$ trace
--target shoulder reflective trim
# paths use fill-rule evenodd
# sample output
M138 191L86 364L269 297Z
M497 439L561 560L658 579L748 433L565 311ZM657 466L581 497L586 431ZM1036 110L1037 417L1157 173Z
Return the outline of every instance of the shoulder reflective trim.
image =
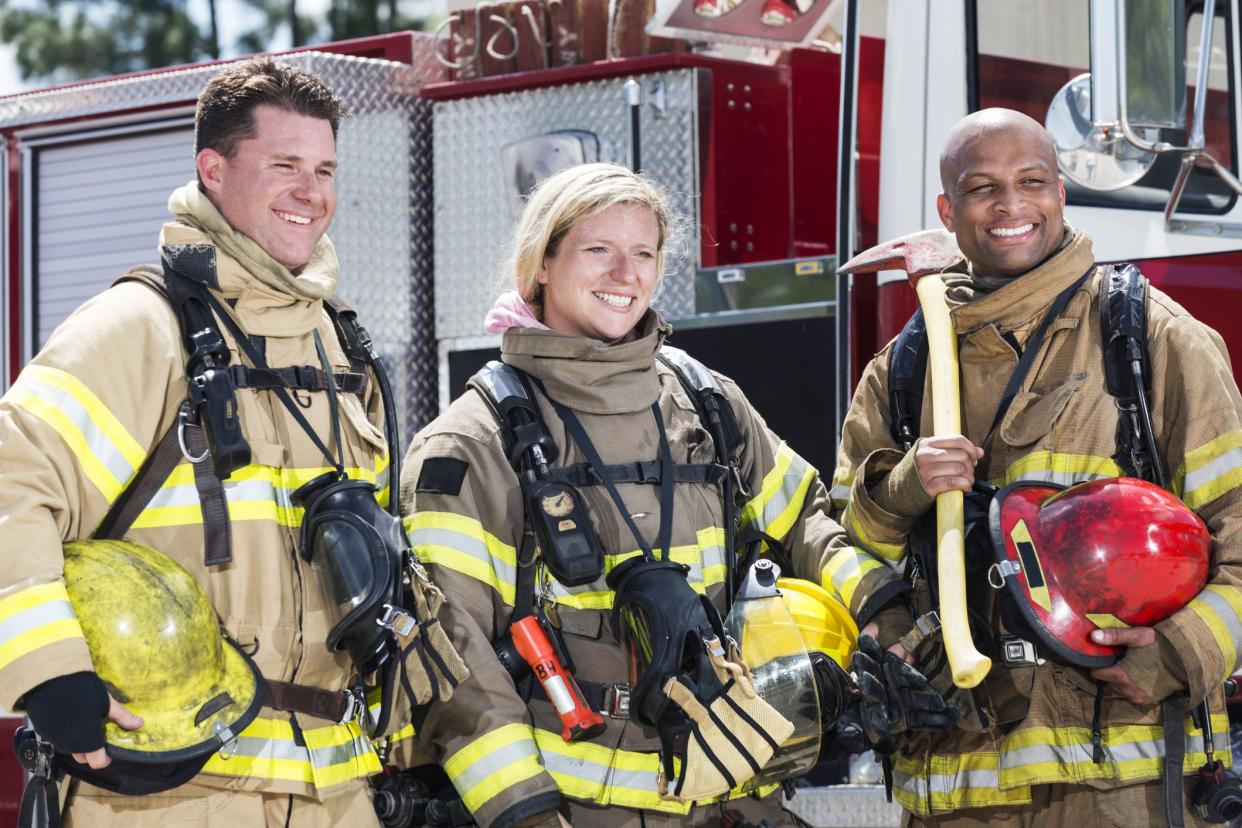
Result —
M475 812L490 800L506 790L543 772L531 727L520 723L512 723L488 732L471 742L444 762L444 769L468 809Z
M1183 462L1174 476L1174 490L1180 491L1182 499L1193 509L1198 510L1223 494L1242 485L1242 431L1235 430L1219 436L1207 443L1187 453Z
M290 468L250 465L237 470L223 485L231 521L274 521L283 526L295 528L301 525L304 510L292 504L292 493L304 483L328 471L328 467ZM176 466L146 507L134 521L133 529L196 525L201 524L202 517L192 464L185 462ZM346 472L351 478L374 483L377 479L376 470L347 467ZM377 500L387 500L385 491L377 493Z
M673 546L669 557L674 561L691 567L686 577L692 589L702 594L712 585L725 582L724 547L724 530L718 527L711 527L696 532L696 545ZM607 610L612 608L614 593L605 585L606 574L625 560L643 554L638 550L618 554L605 556L605 576L594 582L577 587L567 587L554 580L550 581L551 592L557 603L577 609L594 610Z
M999 487L1021 480L1056 483L1067 486L1095 479L1122 476L1122 470L1111 457L1043 451L1037 451L1025 456L1011 464L1007 469L1003 478L991 482Z
M751 526L781 541L789 531L801 512L807 490L818 473L812 466L794 452L786 443L782 442L777 449L774 466L764 477L759 493L744 506L740 517L742 526Z
M905 543L897 544L878 541L871 537L864 527L864 523L860 518L860 511L851 507L846 510L845 515L848 527L853 537L861 546L890 561L899 562L906 556L907 548Z
M516 549L485 530L479 520L448 512L419 512L404 519L404 523L412 548L422 563L443 566L479 581L495 590L506 604L512 605L515 600L516 566L517 557Z
M4 398L45 423L59 435L73 453L86 476L109 502L116 498L145 459L145 450L92 392L76 378L66 372L44 366L32 365L25 368Z
M844 547L833 554L821 573L821 585L830 591L835 592L845 606L852 608L854 595L864 576L870 572L885 567L882 563L876 560L868 554L853 547Z
M84 640L82 630L70 603L64 583L59 581L29 587L0 600L0 670L25 655L50 644L65 640Z
M307 729L302 732L306 746L296 744L288 720L259 718L246 728L238 738L233 751L227 759L216 753L208 761L202 771L219 775L303 782L321 789L378 773L382 769L373 748L356 723Z
M1222 651L1225 673L1221 680L1227 678L1239 669L1240 658L1238 646L1242 639L1242 588L1228 585L1209 584L1199 595L1188 604L1188 608L1208 627Z

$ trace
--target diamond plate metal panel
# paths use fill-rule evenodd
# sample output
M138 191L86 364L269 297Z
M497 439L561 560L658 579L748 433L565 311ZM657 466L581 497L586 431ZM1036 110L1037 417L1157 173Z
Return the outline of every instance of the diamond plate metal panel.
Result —
M902 809L897 804L887 802L883 785L837 785L822 787L796 787L796 796L785 801L785 807L810 826L814 828L896 828L902 824Z
M592 132L615 150L614 161L625 162L630 153L629 112L622 90L625 77L436 102L434 122L435 206L436 335L442 340L482 335L482 319L497 294L511 285L510 275L500 273L505 250L515 222L510 210L499 150L513 141L558 130L578 129ZM669 258L663 290L654 303L671 318L694 313L694 275L698 257L697 180L698 114L696 69L681 69L638 76L647 102L657 81L663 84L666 104L662 113L645 102L641 116L642 167L672 194L676 209L687 218L687 237Z
M413 64L314 52L281 57L282 61L317 75L344 101L350 114L340 127L338 139L338 210L330 232L341 262L340 296L354 307L385 360L398 401L399 421L406 438L438 412L438 374L435 337L431 218L431 106L416 96L422 85L447 79L445 70L435 58L434 38L415 34ZM192 102L222 66L216 65L149 74L0 99L0 130L69 118L102 117L155 106Z

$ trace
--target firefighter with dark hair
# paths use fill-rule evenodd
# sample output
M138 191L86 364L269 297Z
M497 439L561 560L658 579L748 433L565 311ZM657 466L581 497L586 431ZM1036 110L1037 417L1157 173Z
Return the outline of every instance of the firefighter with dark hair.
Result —
M812 764L822 736L861 751L903 729L945 725L944 705L919 674L864 640L855 651L856 628L842 605L817 585L824 562L845 543L815 469L769 430L737 386L666 343L671 329L650 306L676 226L659 189L647 178L612 164L585 164L557 172L534 189L515 231L509 270L515 283L487 315L488 330L503 334L502 359L474 376L469 390L414 439L403 476L403 508L413 548L454 604L449 637L466 655L475 674L448 705L433 704L416 727L420 743L442 767L465 807L481 826L545 825L793 824L779 806L779 783L795 772L789 754L808 744ZM779 579L773 560L789 574L811 579L800 591ZM815 732L796 736L795 727L809 719Z
M397 683L422 701L447 697L466 672L434 622L439 595L411 561L397 517L389 452L396 439L394 408L381 362L349 309L335 302L339 262L326 232L335 214L336 137L343 106L318 78L267 58L226 66L200 95L196 126L196 180L172 193L158 249L162 267L139 265L67 318L0 401L0 562L0 705L28 714L32 727L18 753L34 776L23 806L23 822L57 818L56 780L68 786L65 822L76 825L376 825L368 778L381 769L372 739L407 722L410 702L390 690ZM368 716L364 682L389 679L374 717ZM418 651L444 668L423 673Z
M960 364L962 434L933 435L931 370L922 313L866 367L844 426L833 489L852 543L828 562L828 575L862 625L886 648L923 669L961 715L955 730L907 738L893 762L894 791L911 825L947 826L992 824L1142 826L1217 821L1242 807L1235 779L1224 771L1231 759L1221 683L1238 668L1242 618L1242 404L1222 339L1128 266L1097 264L1089 235L1063 221L1065 196L1051 139L1041 125L1016 111L989 109L970 115L951 129L941 156L940 216L961 254L936 277L944 282ZM970 632L992 667L975 689L953 686L940 630L934 498L957 490L965 493L965 570Z

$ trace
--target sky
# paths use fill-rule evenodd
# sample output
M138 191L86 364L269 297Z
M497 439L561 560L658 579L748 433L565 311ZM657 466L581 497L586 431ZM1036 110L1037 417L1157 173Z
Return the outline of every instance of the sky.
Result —
M234 57L238 55L232 44L241 33L254 27L259 21L258 13L238 0L217 0L217 16L222 48L222 57ZM31 84L22 80L15 62L13 47L6 44L0 44L0 96L38 88L43 84ZM299 12L306 14L321 14L330 4L331 0L299 0ZM189 13L194 19L202 21L204 29L208 24L207 3L203 0L188 0ZM444 12L446 0L421 0L413 4L428 7L430 12L440 14ZM286 35L268 45L271 50L287 49L290 45Z

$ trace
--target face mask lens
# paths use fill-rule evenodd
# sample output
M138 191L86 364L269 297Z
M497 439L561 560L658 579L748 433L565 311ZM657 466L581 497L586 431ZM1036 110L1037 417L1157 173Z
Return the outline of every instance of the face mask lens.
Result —
M312 563L321 570L320 583L327 601L338 609L339 616L343 617L365 600L370 594L377 577L366 538L353 526L342 521L329 521L318 527L313 537Z

